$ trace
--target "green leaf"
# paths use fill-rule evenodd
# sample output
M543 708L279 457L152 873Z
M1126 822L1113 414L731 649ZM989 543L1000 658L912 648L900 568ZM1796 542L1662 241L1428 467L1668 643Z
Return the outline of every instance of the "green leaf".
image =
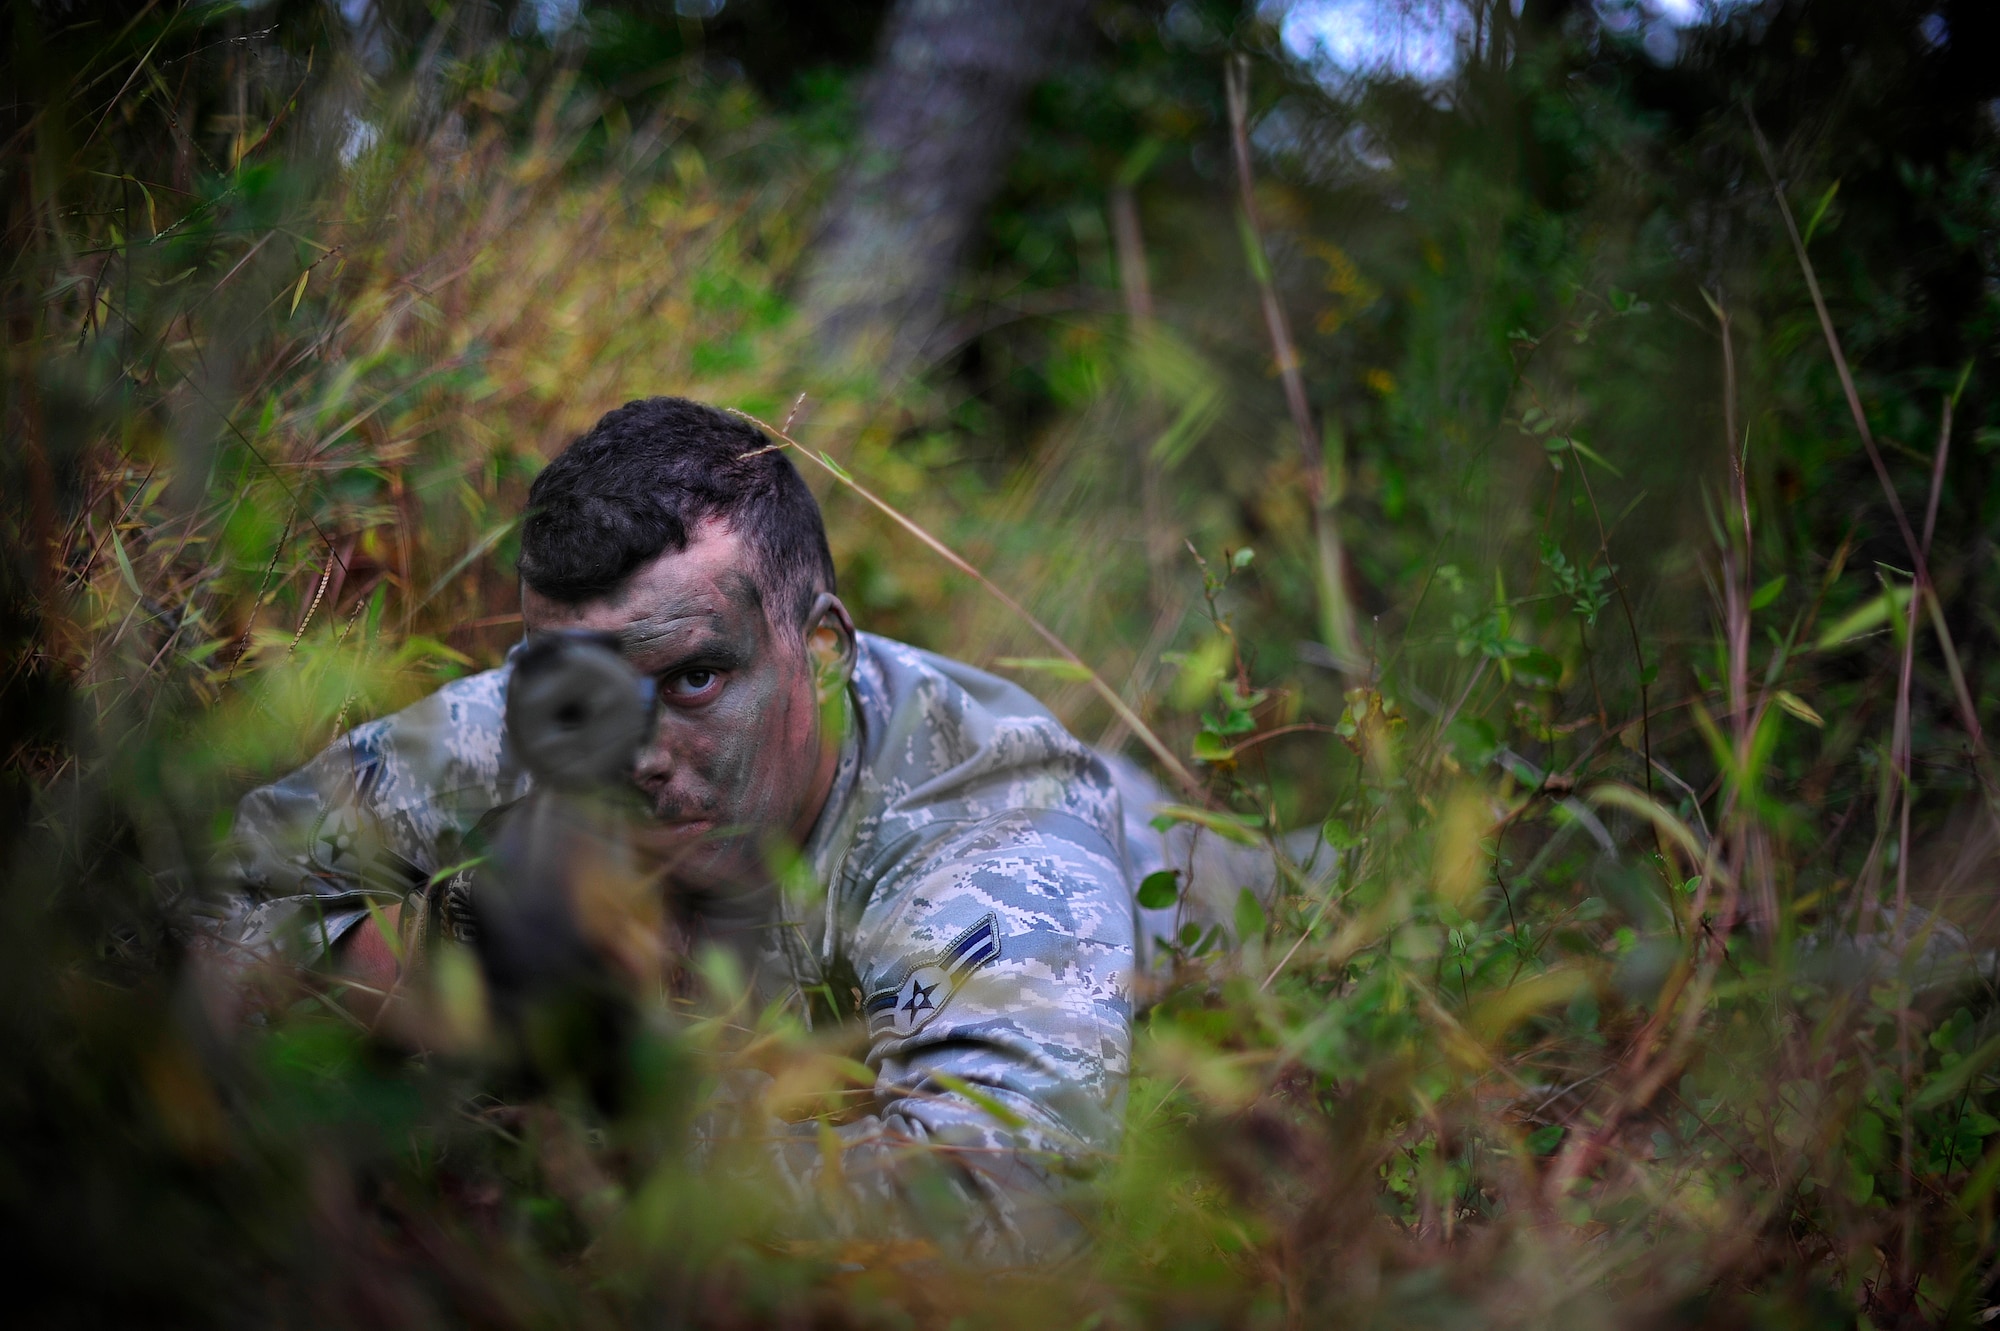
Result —
M1094 677L1089 668L1078 663L1060 658L1001 657L993 663L1001 668L1035 671L1052 675L1060 679L1075 682L1087 682Z
M1194 737L1191 750L1194 760L1207 763L1221 763L1233 760L1235 752L1222 735L1211 729L1205 728Z
M1207 433L1221 415L1226 399L1225 385L1218 373L1200 356L1156 324L1146 328L1133 342L1127 369L1140 392L1177 406L1176 418L1150 446L1150 457L1162 467L1173 468Z
M1239 210L1237 218L1240 238L1248 265L1255 281L1261 286L1270 286L1272 279L1268 259L1261 239L1251 225L1249 218Z
M372 897L366 897L364 902L370 918L399 965L404 961L403 947L399 930L389 922L380 904Z
M124 580L136 598L144 600L144 593L141 588L119 532L114 527L110 533L111 537L110 543L116 564Z
M1231 567L1238 570L1246 568L1251 564L1255 557L1255 550L1250 547L1245 547L1236 551L1231 558Z
M1169 823L1178 822L1191 823L1207 829L1228 840L1242 845L1253 846L1260 844L1261 821L1241 815L1219 812L1181 804L1162 805L1153 824L1157 827L1163 818Z
M1484 720L1476 718L1460 717L1446 730L1446 737L1458 761L1466 767L1475 770L1485 767L1499 750L1499 737L1493 726Z
M1913 1109L1922 1110L1935 1108L1957 1097L2000 1053L2000 1034L1988 1039L1952 1066L1931 1079L1910 1102Z
M1249 887L1241 888L1234 910L1234 920L1236 935L1239 941L1263 936L1268 922L1265 910L1255 894Z
M311 271L310 267L302 272L293 290L287 317L294 315L306 290Z
M1775 714L1767 711L1757 722L1746 757L1746 766L1738 775L1744 785L1750 787L1754 786L1776 744L1780 729Z
M1563 671L1562 663L1547 652L1531 648L1514 659L1513 670L1524 682L1536 687L1553 688L1559 684Z
M1780 575L1758 588L1753 595L1750 602L1750 609L1754 611L1763 609L1773 603L1783 591L1787 581L1786 575Z
M1911 589L1907 586L1891 586L1854 609L1821 633L1816 644L1819 650L1826 650L1844 644L1876 629L1889 621L1892 615L1899 612L1908 604Z
M945 1088L977 1106L1005 1127L1018 1128L1025 1126L1027 1121L989 1092L975 1087L963 1079L943 1072L933 1070L928 1075Z
M520 519L514 518L500 524L486 533L456 561L450 567L445 573L432 582L419 604L426 604L434 598L466 569L493 548L516 526Z
M1255 720L1249 713L1241 709L1227 709L1221 719L1206 711L1201 716L1206 731L1217 737L1249 733L1255 729Z
M1814 208L1803 231L1802 243L1809 244L1816 230L1835 198L1840 186L1840 180L1836 179L1821 196Z
M827 469L839 479L850 484L853 483L851 475L826 452L822 449L818 454L818 458Z
M1120 186L1129 189L1140 181L1150 169L1166 146L1165 140L1149 135L1133 148L1119 168L1116 179Z
M1609 302L1618 315L1633 315L1647 313L1651 307L1649 303L1639 297L1636 292L1625 291L1613 285L1609 290Z
M1350 850L1362 844L1364 838L1350 829L1345 822L1337 818L1329 818L1322 824L1321 835L1328 846L1337 851Z
M1545 1124L1531 1131L1525 1140L1525 1144L1530 1153L1536 1156L1546 1156L1552 1154L1561 1141L1564 1133L1564 1127L1559 1124Z
M422 635L413 634L402 641L390 659L393 668L433 659L442 659L461 666L472 666L476 662L464 653L437 639Z
M878 1079L878 1074L866 1064L855 1059L837 1055L828 1058L829 1065L838 1071L853 1085L859 1087L872 1087Z
M1823 729L1825 725L1823 717L1805 701L1789 691L1780 690L1775 693L1775 699L1783 710L1814 727Z
M1170 695L1176 707L1191 711L1210 695L1227 670L1232 654L1232 643L1226 635L1217 634L1201 643L1192 653L1162 653L1161 661L1176 666L1177 676Z
M1176 466L1205 435L1220 415L1224 399L1219 389L1209 388L1191 396L1175 419L1150 447L1150 457L1162 467L1171 469Z
M1163 909L1173 906L1179 898L1179 872L1171 869L1163 869L1147 875L1140 884L1136 896L1138 904L1145 909Z
M1861 1153L1863 1164L1870 1167L1886 1160L1888 1136L1886 1124L1880 1115L1864 1110L1854 1121L1850 1131L1850 1136L1857 1151Z
M1572 435L1567 441L1573 450L1618 478L1623 479L1622 471Z

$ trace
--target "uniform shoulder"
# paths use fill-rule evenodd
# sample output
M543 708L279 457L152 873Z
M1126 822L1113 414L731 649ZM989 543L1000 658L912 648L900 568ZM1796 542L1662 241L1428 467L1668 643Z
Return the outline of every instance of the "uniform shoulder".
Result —
M868 738L887 747L897 740L923 740L928 752L908 755L912 761L948 768L1010 737L1018 741L1007 746L1022 760L1088 751L1040 702L1016 684L959 661L883 637L863 633L855 687L872 733ZM1017 742L1030 736L1040 742L1024 748Z
M891 702L902 702L914 698L928 702L934 700L983 712L996 718L1016 716L1055 720L1047 708L1019 685L961 661L882 636L863 632L858 634L861 648L860 673L874 673Z
M923 822L977 820L1020 810L1045 809L1072 814L1096 825L1116 817L1111 781L1098 756L1021 687L964 663L876 635L862 634L855 683L863 731L864 765L885 798L885 813Z
M333 765L351 772L359 796L381 810L407 808L436 799L443 792L498 785L507 761L503 751L506 684L511 672L505 665L453 681L394 713L363 724L322 752L306 770Z

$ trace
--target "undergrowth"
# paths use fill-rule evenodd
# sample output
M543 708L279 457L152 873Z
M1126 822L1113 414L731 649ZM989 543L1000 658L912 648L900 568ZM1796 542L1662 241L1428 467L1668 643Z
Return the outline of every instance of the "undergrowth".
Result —
M612 23L568 42L507 41L483 9L410 20L408 49L358 46L328 11L283 0L260 9L132 7L77 25L19 6L8 145L7 845L0 1196L40 1274L29 1305L42 1320L920 1325L1971 1325L1991 1314L2000 1160L1991 896L1994 837L1990 367L1994 130L1967 119L1948 144L1875 137L1851 98L1800 95L1817 43L1876 42L1852 88L1909 106L1907 136L1959 113L1919 98L1925 49L1870 7L1776 5L1703 32L1674 71L1572 29L1471 69L1449 105L1394 84L1336 99L1221 5L1188 22L1114 6L1095 57L1045 90L985 245L966 347L924 380L892 385L825 359L789 298L853 111L818 82L784 110L697 50L637 69ZM689 1172L682 1145L702 1088L746 1061L774 1072L789 1116L835 1113L853 1064L785 1009L750 1013L716 971L705 1003L643 1041L646 1095L610 1121L578 1099L500 1094L481 1068L478 1004L445 998L415 1057L350 1016L327 985L240 1032L215 1026L182 976L187 923L211 885L231 802L344 732L500 655L519 634L512 533L533 470L605 409L650 392L677 392L780 423L825 502L844 590L864 626L1018 675L1082 736L1150 761L1183 801L1161 816L1275 857L1281 890L1186 901L1180 879L1148 881L1146 905L1179 907L1143 996L1126 1147L1083 1187L1093 1251L1060 1269L965 1277L920 1235L889 1241L788 1210L748 1165L734 1188ZM1236 194L1224 51L1251 56L1255 195ZM1147 222L1135 255L1105 221L1123 191ZM1134 306L1119 259L1152 267L1157 305ZM1271 344L1264 296L1288 309L1296 347ZM1355 641L1332 651L1328 600L1351 608ZM1309 402L1288 407L1277 368L1295 356Z

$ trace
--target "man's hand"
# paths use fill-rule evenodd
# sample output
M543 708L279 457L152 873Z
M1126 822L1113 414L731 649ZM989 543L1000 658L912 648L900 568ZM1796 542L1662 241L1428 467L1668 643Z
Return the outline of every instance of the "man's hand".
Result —
M293 967L241 948L232 948L210 937L197 936L190 948L192 970L200 1001L216 1031L234 1032L253 1010L278 1011L300 997L302 980L314 989L320 989ZM379 908L377 915L364 920L335 945L330 965L336 979L349 982L343 1001L348 1010L364 1022L375 1027L403 972L390 939L400 926L401 903Z
M347 995L347 1005L362 1019L371 1023L377 1019L402 973L395 945L389 940L399 927L401 904L387 905L363 920L335 947L335 970L358 983Z

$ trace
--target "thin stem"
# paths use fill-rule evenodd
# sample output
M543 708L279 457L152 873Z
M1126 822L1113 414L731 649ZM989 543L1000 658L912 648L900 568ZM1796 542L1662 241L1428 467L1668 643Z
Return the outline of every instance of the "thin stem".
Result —
M1920 578L1925 576L1925 565L1918 541L1873 435L1817 278L1776 173L1769 147L1753 116L1752 129L1781 216L1791 240L1856 428Z
M1926 594L1931 585L1925 543L1918 541L1873 435L1816 275L1779 180L1767 141L1752 115L1751 126L1782 219L1793 246L1858 433L1912 559L1916 583L1912 598ZM1977 753L1984 757L1983 732L1968 694L1959 698L1962 721Z
M1238 55L1225 64L1227 103L1244 241L1292 423L1296 431L1318 551L1322 625L1327 647L1345 674L1358 675L1362 670L1359 636L1346 586L1348 563L1337 522L1338 485L1329 485L1323 449L1316 431L1289 322L1275 288L1256 204L1248 132L1248 60Z

